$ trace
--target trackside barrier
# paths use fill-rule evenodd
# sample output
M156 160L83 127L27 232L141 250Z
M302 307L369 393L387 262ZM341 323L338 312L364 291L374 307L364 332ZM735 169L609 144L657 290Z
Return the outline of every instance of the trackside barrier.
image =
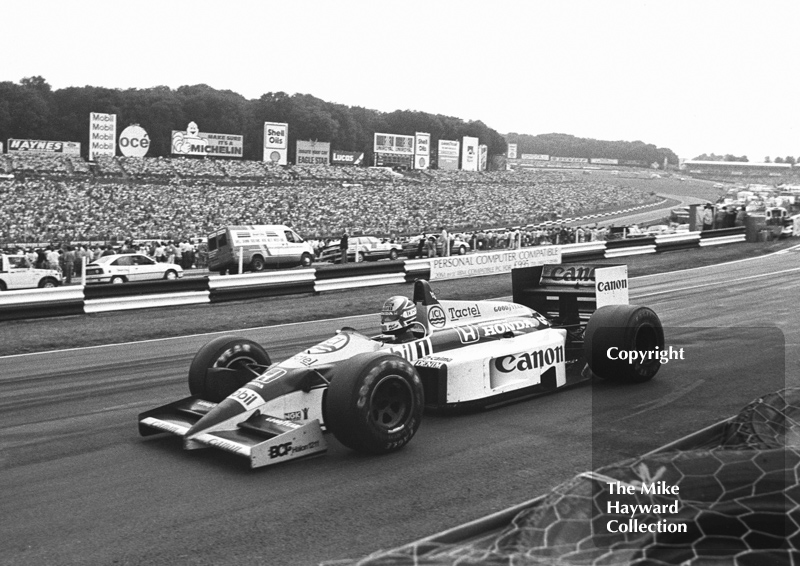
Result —
M204 278L190 278L186 279L130 282L120 284L92 284L84 287L84 295L87 300L102 299L140 295L179 293L195 291L208 291L208 284Z
M104 312L183 305L206 304L210 303L209 291L190 291L164 294L151 294L135 296L124 296L100 299L86 299L83 310L88 314Z
M134 282L117 285L96 285L0 292L0 321L178 305L213 303L283 295L313 293L411 282L419 278L430 278L430 259L415 259L406 261L372 262L334 266L324 269L313 268L226 276L211 275L204 278L192 278L169 281ZM745 227L738 227L711 231L683 233L617 240L561 245L563 262L573 262L647 254L741 242L745 242Z
M315 292L321 292L357 288L385 285L406 283L405 273L384 273L386 274L368 275L331 279L319 281L315 282Z
M208 276L207 283L212 303L292 294L313 293L317 270L313 269L304 269L300 270L254 273L231 276Z
M60 287L45 289L30 289L0 292L0 320L14 320L83 314L84 294L82 285L73 287Z

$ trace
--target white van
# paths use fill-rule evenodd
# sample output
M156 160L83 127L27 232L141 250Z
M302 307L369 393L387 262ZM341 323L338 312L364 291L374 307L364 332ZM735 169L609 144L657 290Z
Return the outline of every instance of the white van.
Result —
M208 268L221 274L238 273L240 252L243 256L243 271L262 271L266 269L282 269L300 265L306 267L312 264L314 257L313 247L289 227L281 225L250 225L248 226L226 226L208 235Z

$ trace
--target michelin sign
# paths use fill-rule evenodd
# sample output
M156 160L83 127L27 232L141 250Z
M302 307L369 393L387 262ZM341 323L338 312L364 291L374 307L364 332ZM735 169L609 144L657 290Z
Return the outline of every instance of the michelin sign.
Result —
M185 131L172 131L172 155L179 155L231 157L242 158L243 154L243 136L239 135L208 133L200 132L198 125L194 122L190 122Z

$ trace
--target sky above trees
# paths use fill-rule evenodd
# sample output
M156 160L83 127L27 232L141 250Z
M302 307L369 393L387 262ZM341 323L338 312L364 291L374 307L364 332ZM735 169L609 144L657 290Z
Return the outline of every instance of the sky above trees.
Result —
M84 0L69 2L44 0L4 5L4 61L0 68L0 81L19 82L23 77L42 76L56 89L86 85L124 89L205 84L253 99L269 92L303 93L336 103L382 111L411 110L481 121L494 130L535 135L555 132L603 140L643 141L672 149L681 157L691 158L701 154L747 155L750 161L800 154L800 119L795 109L796 24L800 19L800 1L784 0L754 2L621 0L553 2L534 0L447 0L380 3L370 0L296 0L234 0L224 3L205 0L138 1L132 4Z

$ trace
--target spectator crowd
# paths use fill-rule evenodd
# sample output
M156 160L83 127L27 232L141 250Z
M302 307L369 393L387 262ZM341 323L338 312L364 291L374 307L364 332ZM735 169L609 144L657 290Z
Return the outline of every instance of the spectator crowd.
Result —
M568 171L449 172L431 171L412 179L399 178L383 169L324 166L285 168L257 162L153 158L119 158L99 161L92 175L57 176L63 164L48 170L26 170L26 176L0 182L0 242L64 242L139 239L173 240L201 236L223 225L262 224L287 224L307 238L325 238L345 232L383 236L417 234L443 226L466 235L490 228L541 223L609 209L630 207L654 200L653 196L622 185ZM264 173L260 181L243 182L257 171Z

